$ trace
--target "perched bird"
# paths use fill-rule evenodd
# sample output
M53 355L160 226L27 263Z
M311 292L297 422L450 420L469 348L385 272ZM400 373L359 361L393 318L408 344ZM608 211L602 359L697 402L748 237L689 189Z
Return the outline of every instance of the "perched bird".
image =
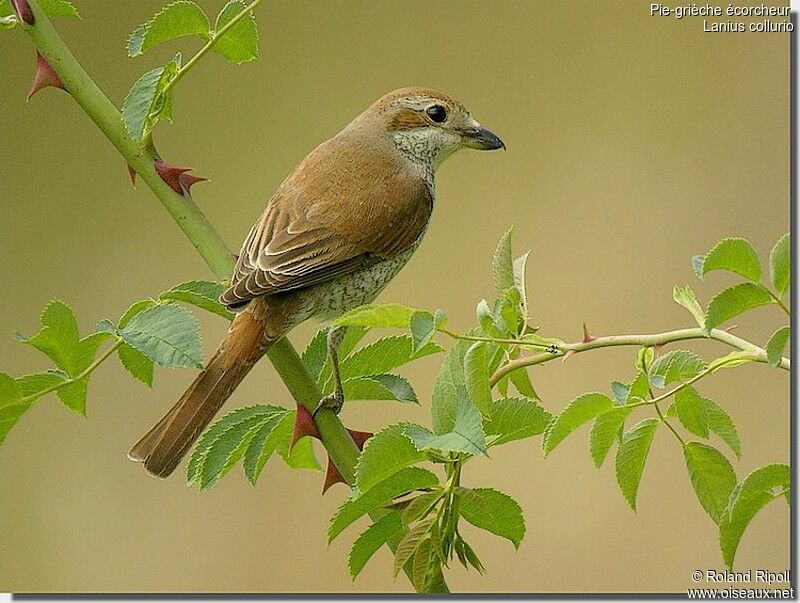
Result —
M170 474L239 383L275 341L311 316L328 321L359 305L371 302L409 260L425 234L434 204L434 173L442 161L461 148L488 150L505 148L501 139L477 122L459 101L431 89L412 87L394 91L379 99L331 139L318 146L284 180L243 243L229 288L219 300L236 314L227 335L206 366L175 405L130 451L129 459L143 462L148 472L164 478ZM343 400L336 353L344 332L342 327L329 329L327 341L335 380L335 392L319 403L339 413Z

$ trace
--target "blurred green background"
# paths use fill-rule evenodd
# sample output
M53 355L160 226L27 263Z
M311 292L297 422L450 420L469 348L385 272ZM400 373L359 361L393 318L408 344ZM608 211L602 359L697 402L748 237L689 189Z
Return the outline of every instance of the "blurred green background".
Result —
M463 153L445 163L438 176L437 206L428 236L413 260L380 299L448 310L452 329L470 329L476 302L491 293L488 265L497 239L513 223L517 250L534 249L529 263L533 317L545 334L577 339L584 320L595 334L656 331L691 326L691 317L670 299L673 283L692 283L703 303L731 280L719 272L697 282L688 260L728 234L748 237L763 257L788 226L789 39L786 34L703 34L701 19L650 18L648 2L423 0L367 1L269 1L258 9L261 60L238 68L213 55L181 82L175 100L175 124L159 126L154 137L162 156L213 180L195 187L195 199L233 248L238 246L273 190L303 156L385 92L406 85L431 85L460 99L507 143L507 153ZM124 457L130 445L171 405L192 377L191 371L159 371L152 392L111 363L92 378L86 421L47 397L22 419L0 451L0 589L16 591L408 591L405 580L390 581L391 556L384 549L353 586L345 560L355 529L326 550L327 520L347 494L341 485L320 498L322 474L290 471L273 461L255 489L236 471L210 493L189 489L180 474L159 482ZM211 277L208 269L143 184L132 191L124 163L66 93L49 89L24 103L35 60L29 40L19 29L1 33L0 246L0 367L14 376L45 368L37 353L12 341L12 332L35 332L41 307L54 296L71 304L86 331L101 317L117 318L131 302L186 280ZM472 592L678 591L690 587L692 569L722 568L715 526L700 508L686 475L681 452L666 432L657 434L633 514L616 488L612 462L597 471L588 458L585 428L543 461L538 440L508 445L467 467L465 485L495 487L513 495L523 506L529 531L520 549L466 526L489 574L449 572L452 589ZM59 20L57 27L89 72L118 106L133 80L181 48L185 54L199 47L194 40L169 44L133 61L124 56L126 35L161 6L161 1L114 2L75 0L84 21ZM701 390L727 408L740 428L744 457L734 464L740 478L759 465L788 460L788 375L759 364L711 377ZM608 389L609 380L632 377L633 349L600 351L540 367L531 373L548 409L558 410L580 392ZM737 569L786 570L789 550L788 508L776 502L758 516L742 540ZM427 402L439 359L433 356L406 369L423 406L351 403L342 414L347 425L372 431L394 420L430 421ZM255 369L225 409L254 403L293 404L271 366L266 361ZM762 344L783 320L776 307L758 309L742 320L737 333ZM225 332L223 320L201 316L207 355ZM290 337L304 347L315 327L306 324ZM709 343L692 347L708 357L728 350ZM222 0L199 2L214 15Z

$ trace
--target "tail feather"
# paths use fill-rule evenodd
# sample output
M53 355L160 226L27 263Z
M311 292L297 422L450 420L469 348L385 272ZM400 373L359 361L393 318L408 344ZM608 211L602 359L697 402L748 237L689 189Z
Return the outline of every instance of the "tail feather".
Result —
M239 314L228 335L220 347L172 409L148 432L133 446L128 455L131 460L143 462L146 470L157 477L166 477L173 472L189 449L253 366L267 351L271 342L264 339L261 325L253 324L253 317L247 314Z

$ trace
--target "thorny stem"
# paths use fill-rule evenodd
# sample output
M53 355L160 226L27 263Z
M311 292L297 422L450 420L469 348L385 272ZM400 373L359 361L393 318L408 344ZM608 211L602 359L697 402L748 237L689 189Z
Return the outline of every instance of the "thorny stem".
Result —
M563 357L569 352L575 353L607 347L628 346L651 346L664 345L678 341L708 339L715 340L740 350L753 353L751 360L756 362L767 363L767 356L765 350L746 340L719 329L712 329L708 332L701 328L697 327L651 334L616 335L597 337L589 341L582 341L557 345L555 351L543 352L528 356L522 356L499 368L491 377L490 384L493 386L505 376L515 370L548 362L557 358ZM779 367L788 371L791 365L790 360L784 357L779 363Z
M27 0L35 17L34 25L21 24L36 48L46 59L70 94L152 191L179 226L218 279L227 279L233 270L234 257L216 230L188 195L177 194L160 177L153 165L155 157L153 149L140 146L125 131L120 113L83 68L61 38L36 0ZM311 412L315 409L321 396L319 388L290 342L284 337L272 346L267 355L295 400ZM353 483L359 451L354 441L337 416L332 411L322 410L316 419L322 442L330 457L349 485ZM255 0L215 35L216 40L262 0ZM182 69L183 75L214 45L211 41ZM429 586L436 592L447 592L448 588L442 576Z
M456 340L461 340L479 342L486 342L513 345L524 347L534 347L547 350L551 350L551 355L558 352L557 344L547 344L517 339L511 339L465 335L452 332L448 330L439 328L438 331Z

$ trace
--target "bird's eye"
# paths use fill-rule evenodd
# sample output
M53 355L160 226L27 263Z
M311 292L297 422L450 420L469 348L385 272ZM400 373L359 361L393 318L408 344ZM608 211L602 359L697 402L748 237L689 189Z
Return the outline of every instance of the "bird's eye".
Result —
M437 123L443 123L447 118L447 111L443 106L439 105L432 105L425 110L427 114L431 120Z

